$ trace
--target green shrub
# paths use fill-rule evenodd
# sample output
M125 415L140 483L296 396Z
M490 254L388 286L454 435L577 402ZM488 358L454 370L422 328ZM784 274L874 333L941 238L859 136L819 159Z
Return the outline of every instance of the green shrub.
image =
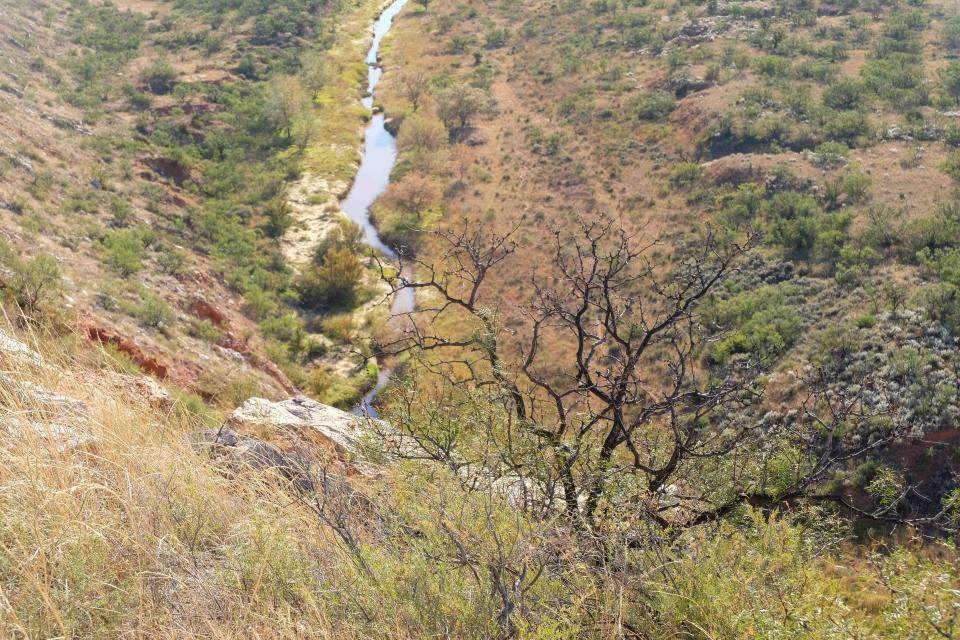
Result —
M107 265L123 277L127 277L141 270L146 256L145 237L137 230L121 230L106 233L102 241L102 256Z
M950 97L954 99L956 105L960 105L960 62L954 61L947 66L941 69L939 75L942 86L944 90Z
M812 163L819 168L826 169L831 169L840 167L846 164L849 153L848 147L841 142L827 141L817 146L812 156Z
M931 321L936 322L950 330L955 335L960 335L960 288L948 282L929 284L918 291L914 298L914 303L920 307Z
M960 249L954 247L937 249L926 247L917 252L917 258L927 271L931 273L944 282L960 287Z
M942 170L957 183L960 184L960 151L952 151L947 157L942 166Z
M132 206L125 200L115 197L110 199L110 209L112 216L112 221L115 226L126 226L129 222L133 214Z
M137 316L145 326L150 327L165 332L171 329L176 318L176 315L172 308L161 298L152 294L147 294L137 312Z
M856 317L855 323L858 328L865 329L871 328L875 327L877 323L876 315L869 313Z
M223 334L218 327L210 321L206 319L200 319L192 318L189 323L187 333L191 336L210 343L215 343L219 341Z
M767 363L794 343L800 333L803 324L791 299L797 292L795 288L787 285L771 286L767 285L706 306L703 317L709 326L730 331L728 335L712 346L707 355L708 361L714 364L722 364L736 353L750 353Z
M243 294L245 304L244 305L246 313L256 320L264 320L270 317L276 313L279 307L277 301L269 294L263 290L260 286L252 285Z
M642 95L638 97L633 108L633 112L636 117L642 120L655 120L673 111L676 107L677 101L673 94L665 92L655 92Z
M866 486L866 490L877 502L882 507L891 507L899 497L903 490L903 479L897 474L886 466L881 466L876 471L873 478Z
M819 115L820 136L824 139L843 142L850 146L862 146L869 143L870 138L873 133L873 127L867 114L862 111L844 111L826 111Z
M284 196L279 196L265 203L262 212L266 220L263 226L264 231L269 238L276 239L281 238L294 223L291 207Z
M313 262L318 265L322 265L327 254L334 250L346 251L353 254L360 254L362 249L363 229L356 223L346 218L341 218L334 229L328 232L314 250Z
M954 245L957 239L956 230L944 226L935 218L919 218L908 222L904 226L904 235L909 248L916 253L924 249L936 249Z
M164 59L158 59L141 72L140 77L141 83L152 93L156 95L161 95L166 94L172 91L178 74L174 68Z
M942 32L942 42L945 48L949 50L955 54L960 52L960 16L955 16L946 20L943 25Z
M793 70L798 78L812 80L823 83L837 76L837 66L829 62L812 60L807 60L798 64Z
M322 322L323 333L332 340L342 343L348 343L352 340L354 332L354 325L353 318L351 314L346 313L334 315L324 319Z
M810 359L811 365L818 370L828 373L832 377L839 376L851 362L854 354L862 349L862 339L858 331L845 324L835 324L817 332L812 337L812 347Z
M499 29L492 29L487 31L485 36L486 46L489 49L501 48L507 44L510 38L510 31L506 28L501 28Z
M356 298L357 290L363 275L363 266L359 258L350 251L342 249L332 249L323 256L322 264L309 267L300 277L297 284L301 302L309 309L316 310L323 308L339 308L352 306Z
M183 275L186 271L187 258L185 253L180 249L173 247L163 247L158 253L156 259L161 272L167 275L174 276L178 276Z
M862 103L864 95L864 87L862 82L849 78L843 78L837 80L827 87L823 95L823 100L824 104L832 108L842 110L851 110L859 108Z
M281 316L267 319L260 323L261 328L266 335L282 342L287 343L292 346L295 350L299 348L299 344L304 334L304 329L302 321L293 313L287 313Z
M0 264L3 268L0 272L0 290L10 297L20 310L28 317L37 317L42 312L44 305L58 293L61 282L60 270L55 258L47 255L38 255L31 259L21 258L6 242L0 241Z
M929 93L921 65L916 64L916 55L905 53L894 53L883 58L869 60L860 68L860 75L863 80L865 88L881 98L896 109L906 110L926 105L929 101Z
M879 263L882 256L870 246L860 246L855 244L847 243L841 248L835 264L835 278L839 284L858 284L868 272L871 267Z
M679 189L688 187L692 185L699 179L702 174L703 169L697 162L682 162L675 165L671 171L669 177L669 181L672 187Z
M785 77L789 72L791 65L790 61L783 57L775 55L763 55L753 59L752 67L758 74L770 77Z
M780 191L765 203L764 209L769 222L770 238L776 243L784 247L794 256L802 257L810 255L816 245L819 234L833 227L819 218L820 209L816 201L812 196L795 191ZM825 238L825 240L836 243L836 239Z

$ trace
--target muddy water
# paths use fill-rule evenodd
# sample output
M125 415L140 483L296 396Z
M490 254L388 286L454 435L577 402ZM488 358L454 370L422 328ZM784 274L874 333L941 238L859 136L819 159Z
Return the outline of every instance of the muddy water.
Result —
M385 128L385 117L383 113L375 113L364 134L364 149L361 163L349 194L341 203L341 208L348 217L362 228L364 242L391 260L398 258L393 249L385 244L370 219L370 208L376 199L386 190L397 155L395 139ZM368 69L368 92L362 102L369 110L374 108L374 91L383 73L379 60L380 44L407 0L395 0L380 15L374 25L372 42L366 58ZM382 366L375 386L353 410L358 414L366 413L375 417L377 412L372 403L376 395L389 381L392 371L388 366ZM391 315L412 311L414 307L413 290L403 290L392 300Z

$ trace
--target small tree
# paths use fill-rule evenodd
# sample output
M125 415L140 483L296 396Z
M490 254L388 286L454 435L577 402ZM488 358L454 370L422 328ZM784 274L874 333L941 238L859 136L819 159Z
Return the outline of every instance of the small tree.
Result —
M824 91L823 100L826 105L832 108L846 110L856 109L859 106L863 96L864 90L863 84L855 79L843 78L834 82Z
M297 79L291 76L278 76L271 81L268 88L264 105L265 114L278 130L282 132L288 139L292 138L293 128L297 119L307 108L307 101L303 89Z
M360 254L363 235L363 229L356 223L344 217L339 220L336 227L327 233L314 250L313 262L317 265L322 265L328 253L334 250L344 250L355 255Z
M437 95L437 115L450 132L451 138L455 138L463 133L471 124L476 117L490 110L490 98L484 91L471 87L451 87Z
M960 62L954 61L940 71L940 79L945 91L960 105Z
M423 98L429 91L431 85L429 76L422 71L416 71L404 75L401 81L402 92L404 96L410 103L412 111L417 111Z
M418 222L423 212L437 201L440 195L436 185L427 177L421 174L407 175L400 181L391 186L387 193L387 200L390 205L403 212L417 215Z
M310 94L311 98L315 100L324 86L329 82L329 74L325 60L321 54L315 52L306 55L303 60L300 76L301 83L306 91Z
M558 231L544 255L552 277L533 280L521 322L502 323L497 312L497 291L488 280L495 271L507 268L518 246L513 234L486 233L474 223L435 233L439 257L406 266L400 279L384 269L385 280L395 288L425 289L420 308L405 315L407 335L384 345L386 353L409 353L414 383L423 375L427 384L442 386L440 406L484 406L478 432L464 431L465 413L424 407L426 395L397 389L400 402L386 443L395 455L431 458L464 475L464 484L516 486L516 498L534 513L552 514L560 507L589 528L612 521L626 509L636 526L625 535L641 548L751 507L770 510L802 503L831 503L872 521L942 526L943 515L908 517L883 504L861 508L851 493L831 483L839 470L866 459L904 434L907 423L892 425L876 437L866 438L891 405L881 380L849 358L802 375L805 394L795 415L764 423L751 413L762 392L762 369L747 355L711 371L700 358L712 341L699 307L736 268L754 238L738 243L729 230L705 231L698 240L685 246L671 267L651 260L657 241L641 243L604 217L571 231Z
M126 278L139 271L143 268L143 261L146 257L146 250L142 236L137 230L125 230L108 233L102 240L104 261L122 277Z
M6 291L26 317L35 317L40 313L43 303L55 294L60 284L60 272L58 264L52 256L40 255L26 261L18 257L5 245L0 248L0 259L6 268L6 273L0 273L0 289Z
M314 115L310 109L304 108L294 119L291 136L294 144L300 153L304 153L312 140L314 136L314 125L315 127Z
M946 49L955 53L960 51L960 17L955 17L945 21L943 29L943 43Z
M397 148L402 153L419 153L435 151L441 149L446 145L450 135L443 123L435 118L415 113L404 120L397 138Z
M275 239L282 237L294 222L292 214L292 210L284 195L280 195L267 202L263 208L263 214L266 219L264 223L263 228L268 237Z

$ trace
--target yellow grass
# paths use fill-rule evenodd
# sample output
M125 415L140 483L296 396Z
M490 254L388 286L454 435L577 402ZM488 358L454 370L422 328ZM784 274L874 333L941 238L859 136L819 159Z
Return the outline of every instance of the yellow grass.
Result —
M57 364L47 369L24 367L9 359L3 361L4 374L86 402L91 419L75 427L95 440L83 446L65 447L42 428L37 433L0 429L0 593L0 637L200 637L223 638L278 637L332 637L316 579L337 563L348 564L307 510L298 505L268 477L229 478L186 444L185 435L203 426L194 418L157 410L121 392L89 383L97 378L76 369L56 354L45 354ZM42 408L3 387L0 396L0 425ZM47 410L49 420L71 420Z

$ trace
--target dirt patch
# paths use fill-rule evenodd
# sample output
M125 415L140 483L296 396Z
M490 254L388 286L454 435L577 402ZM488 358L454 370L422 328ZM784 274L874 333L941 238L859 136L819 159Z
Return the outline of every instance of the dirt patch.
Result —
M319 175L307 173L291 187L288 193L288 202L292 210L295 223L284 237L284 255L289 262L300 265L308 263L312 260L314 250L319 242L344 218L339 206L338 195L346 189L346 184L339 182L333 182Z
M227 326L228 322L226 314L206 300L202 298L194 298L188 306L187 311L194 316L203 320L207 320L219 327Z
M166 15L170 13L172 9L169 3L158 1L160 0L115 0L114 3L120 10L131 11L148 15L156 14L157 15Z

